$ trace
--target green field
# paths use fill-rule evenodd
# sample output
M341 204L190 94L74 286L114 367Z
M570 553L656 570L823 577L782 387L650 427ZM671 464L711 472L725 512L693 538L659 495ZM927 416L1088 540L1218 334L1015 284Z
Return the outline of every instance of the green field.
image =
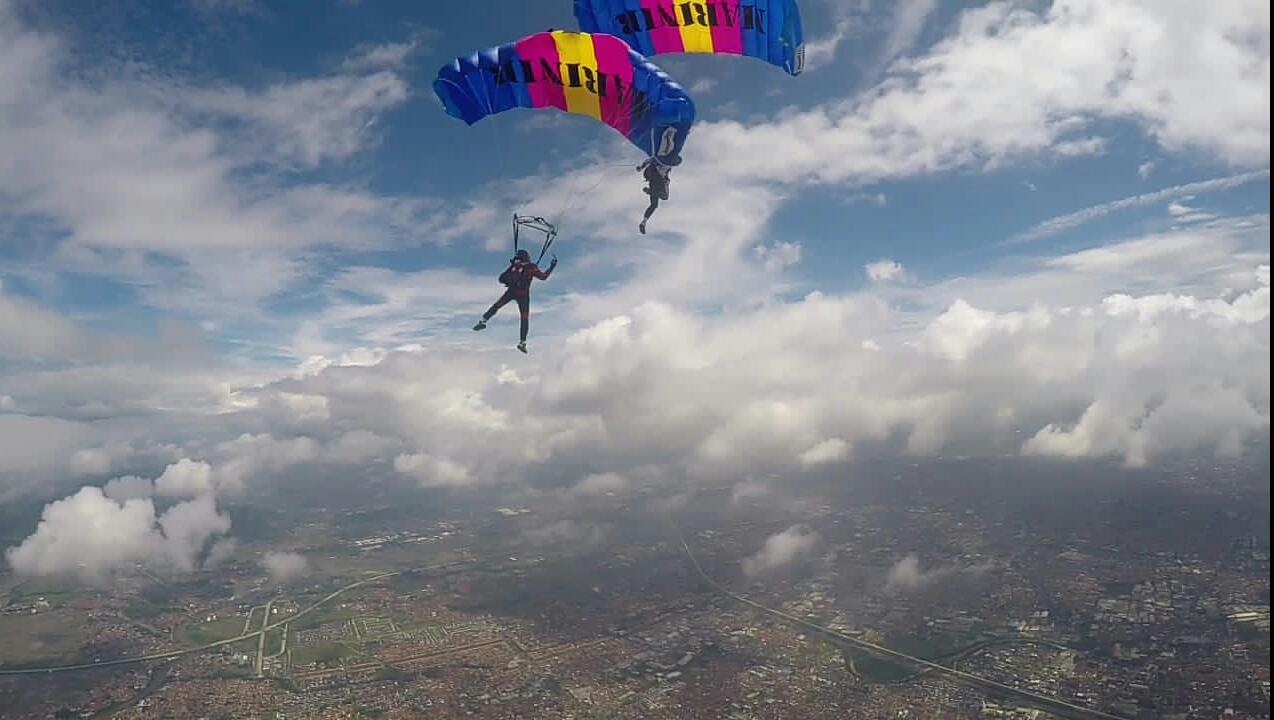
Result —
M922 635L912 635L889 637L885 645L891 649L910 655L929 660L934 660L969 644L967 641L963 642L955 636L943 633L927 633Z
M8 600L13 603L27 603L32 602L41 597L53 608L63 606L81 592L73 580L54 578L31 578L18 583L10 589Z
M340 609L340 600L335 600L306 615L290 625L296 631L316 628L328 622L351 619L359 616L359 612L352 608ZM301 602L302 607L308 606L312 599Z
M269 657L276 655L281 651L284 634L284 628L279 628L267 632L264 644L264 656Z
M294 648L292 652L292 664L296 667L304 666L314 662L323 662L331 665L344 658L355 656L358 652L340 643L323 643L314 647Z
M33 615L0 615L0 666L23 666L72 662L80 659L79 653L89 638L85 625L85 619L81 613L65 610L49 610Z
M176 634L179 641L189 645L200 646L238 636L242 633L246 616L234 616L219 619L209 623L194 623L180 627Z
M182 612L180 605L156 603L142 598L138 598L130 602L123 612L127 618L137 621L147 621L160 616L175 612Z
M918 671L914 666L879 657L846 645L840 652L847 666L865 681L875 683L895 683L903 681L915 675ZM934 660L960 647L959 639L954 636L940 633L927 633L929 634L889 637L883 646L899 652L926 660Z
M910 665L903 665L868 653L863 651L844 647L841 652L846 664L847 669L851 669L854 673L865 681L871 683L894 683L902 681L915 674L915 670Z

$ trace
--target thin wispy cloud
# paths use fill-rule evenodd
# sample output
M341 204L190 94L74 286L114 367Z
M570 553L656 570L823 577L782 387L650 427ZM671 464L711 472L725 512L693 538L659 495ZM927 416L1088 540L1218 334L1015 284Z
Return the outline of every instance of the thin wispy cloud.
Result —
M1157 191L1133 196L1094 206L1046 220L1027 231L1009 239L1003 245L1016 245L1037 240L1064 232L1117 212L1135 208L1146 207L1192 194L1222 191L1270 178L1270 171L1266 169L1170 187Z

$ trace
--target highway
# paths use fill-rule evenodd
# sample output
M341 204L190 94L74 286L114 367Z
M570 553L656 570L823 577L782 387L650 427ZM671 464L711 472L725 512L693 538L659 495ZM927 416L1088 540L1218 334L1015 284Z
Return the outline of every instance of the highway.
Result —
M268 622L274 599L270 599L266 604L262 621L263 628L258 634L258 644L254 668L257 678L263 677L264 645L267 634L264 627Z
M949 679L990 692L997 696L1006 696L1062 717L1078 720L1127 720L1121 717L1015 687L913 656L823 627L781 611L767 607L734 592L718 584L705 573L682 534L677 530L678 539L698 576L708 585L718 592L736 601L814 632L880 657L884 657L910 665L924 668Z

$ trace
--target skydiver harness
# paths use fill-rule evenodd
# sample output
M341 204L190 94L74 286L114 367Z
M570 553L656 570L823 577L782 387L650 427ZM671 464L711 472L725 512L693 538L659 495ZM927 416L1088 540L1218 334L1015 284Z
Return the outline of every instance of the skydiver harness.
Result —
M655 158L651 158L644 163L643 176L649 184L649 194L662 200L667 200L669 191L671 166L665 165Z

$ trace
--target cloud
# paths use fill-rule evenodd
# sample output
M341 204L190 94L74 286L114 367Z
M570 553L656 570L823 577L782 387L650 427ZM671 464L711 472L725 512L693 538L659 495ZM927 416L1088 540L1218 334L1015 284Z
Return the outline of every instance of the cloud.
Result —
M73 457L78 448L93 435L91 428L82 424L54 418L30 416L21 414L0 414L0 498L5 489L33 485L51 474L57 476L70 469L68 459Z
M1138 166L1137 171L1138 177L1143 180L1148 179L1155 169L1156 163L1152 161L1146 161Z
M995 3L963 11L950 34L921 55L896 62L884 81L852 100L827 104L754 126L717 122L695 130L699 141L730 160L726 172L735 177L867 182L963 167L999 166L1012 157L1038 153L1068 155L1101 150L1101 139L1085 132L1096 119L1131 121L1141 126L1166 150L1202 149L1236 166L1267 166L1269 115L1268 54L1252 39L1268 35L1268 11L1256 0L1220 4L1207 13L1192 4L1116 1L1055 4L1040 13L1013 3ZM1195 60L1183 73L1176 61L1184 52ZM765 153L748 153L758 145L771 149Z
M761 549L754 555L744 559L742 565L745 575L753 577L783 567L805 556L814 548L818 541L818 535L807 527L799 525L795 525L768 538Z
M808 468L848 460L851 448L847 442L837 437L820 442L801 453L798 457L799 462L802 467Z
M879 63L882 68L898 57L910 50L915 44L929 19L938 8L938 0L899 0L895 5L890 30L885 40L883 53Z
M426 200L376 195L358 186L293 172L334 168L376 143L379 120L409 98L405 69L387 65L397 50L389 46L359 52L350 62L367 70L346 69L319 76L276 80L263 86L197 82L143 62L124 64L103 57L81 58L80 44L29 26L7 1L0 11L0 217L29 229L41 268L79 273L128 285L146 305L237 329L265 321L255 303L307 278L305 249L314 247L365 248L411 242L431 204ZM0 354L15 350L30 355L113 353L72 323L42 314L28 302L0 294ZM76 68L93 67L87 76Z
M884 259L867 264L864 268L870 280L874 282L890 282L903 279L907 276L904 269L900 262L888 259Z
M175 505L157 517L150 498L115 501L95 487L85 487L75 494L46 506L36 531L19 545L6 550L6 559L15 572L25 575L74 577L84 582L101 583L118 573L126 573L139 564L164 572L188 572L198 567L201 554L209 541L231 529L229 517L218 513L211 497L207 495Z
M756 246L754 250L756 256L765 272L770 273L777 273L786 268L796 265L801 260L801 247L798 243L786 242L781 242L771 246Z
M831 35L815 38L805 41L805 71L811 71L832 65L842 44L850 35L852 25L849 20L841 20L836 23Z
M148 479L130 475L112 479L102 487L102 492L106 497L121 503L129 500L150 498L155 492L154 484Z
M1176 201L1169 203L1167 210L1176 226L1213 220L1218 216L1211 213L1205 212L1185 204L1186 200L1194 199L1194 195L1187 195Z
M366 51L350 61L355 65L375 71L365 74L348 74L277 84L258 91L235 87L189 90L179 97L184 112L232 122L240 131L234 137L234 143L254 160L264 157L303 168L314 168L327 161L345 159L362 149L368 140L367 132L377 117L406 100L409 91L405 82L397 73L381 69L401 50L395 47L383 46Z
M690 85L689 88L691 96L705 95L716 87L718 81L713 78L707 77L695 79Z
M232 537L222 537L215 541L209 549L203 565L207 569L214 569L220 566L230 559L238 549L238 543L236 539Z
M1064 232L1119 211L1154 205L1187 195L1231 189L1248 183L1270 179L1269 169L1239 174L1175 186L1098 205L1047 220L1009 240L1010 244L1028 242Z
M570 489L568 494L573 497L607 495L621 492L628 488L629 484L628 480L617 473L590 474Z
M85 448L74 451L69 463L72 473L77 476L103 475L110 472L113 459L109 452L100 448Z
M328 299L327 307L316 316L300 323L291 350L300 356L330 352L337 347L327 339L336 337L367 346L396 347L424 340L429 329L443 326L459 317L469 318L485 310L498 295L493 294L493 278L447 269L400 273L383 268L352 267L335 275L325 285L324 291Z
M631 482L649 472L713 485L742 478L837 472L840 453L1035 454L1061 458L1111 458L1131 464L1153 464L1184 452L1227 457L1269 441L1268 220L1232 218L1060 255L1047 255L936 283L883 283L840 296L819 293L719 311L646 301L572 331L517 367L513 382L508 352L479 349L461 342L343 351L268 373L210 372L194 395L183 369L0 375L0 390L27 407L61 393L58 406L87 406L107 399L131 412L85 423L0 413L0 480L11 489L71 476L73 463L100 476L141 463L166 468L157 486L174 497L233 492L306 468L343 464L362 477L398 474L425 486L460 487L537 482L554 468L586 468L580 475L613 473ZM1211 394L1216 408L1199 408ZM1191 416L1198 432L1184 432Z
M562 519L542 526L526 530L522 535L528 542L538 546L565 544L587 549L597 547L608 535L608 526L572 519Z
M415 53L421 48L417 41L389 43L360 47L343 62L342 67L345 71L356 72L362 72L373 70L402 68Z
M910 593L925 589L959 576L977 577L995 568L993 563L980 563L973 565L964 565L956 564L924 570L915 554L909 554L890 568L885 585L885 593Z
M295 552L267 551L261 558L262 565L268 572L273 582L280 584L287 584L305 575L308 571L308 560L302 555Z
M0 284L0 358L7 355L35 359L44 358L59 359L69 355L81 355L89 348L89 338L75 323L57 313L51 312L26 299L7 295Z
M211 466L205 462L197 462L185 458L167 467L155 482L155 490L158 494L167 496L194 497L214 490Z
M731 491L731 506L747 500L766 497L770 495L774 492L772 485L764 481L753 479L749 479L734 485Z
M653 463L692 480L820 467L811 462L836 456L843 447L878 446L900 436L907 452L1016 453L1044 427L1071 428L1085 407L1101 399L1141 412L1151 398L1176 395L1205 377L1231 387L1242 403L1215 418L1248 443L1260 439L1268 412L1268 384L1261 369L1268 350L1268 288L1247 251L1264 236L1258 226L1239 239L1222 227L1149 237L1039 260L1026 268L924 286L886 286L842 297L818 294L724 315L646 303L572 333L514 383L503 381L509 371L500 354L435 347L389 353L372 365L337 367L253 393L262 399L280 391L330 397L328 423L407 441L394 467L426 484L458 485L517 481L543 465L596 467L622 476ZM1087 445L1074 457L1114 457L1137 462L1131 434L1115 434L1109 446ZM1151 459L1185 448L1228 452L1215 434L1198 446L1175 434L1147 445ZM1197 293L1167 304L1153 298L1188 285ZM1157 312L1130 312L1125 296ZM1187 350L1196 340L1213 349L1208 354ZM1135 412L1125 418L1130 431L1139 423ZM883 300L894 295L907 312ZM1144 432L1168 432L1152 423Z
M471 483L473 479L470 470L465 466L446 458L435 457L426 453L401 454L394 459L394 468L399 472L413 478L423 487L465 486Z

